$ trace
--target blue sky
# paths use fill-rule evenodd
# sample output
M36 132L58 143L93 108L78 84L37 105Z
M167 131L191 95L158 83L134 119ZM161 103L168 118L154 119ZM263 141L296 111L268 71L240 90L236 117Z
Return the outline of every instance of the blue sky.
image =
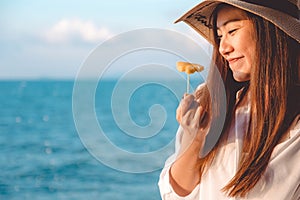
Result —
M82 64L92 50L98 45L121 33L142 28L162 28L177 31L188 36L205 45L200 37L184 23L173 24L174 21L192 7L200 2L195 0L128 0L124 1L108 0L84 0L67 0L63 1L59 0L45 0L41 1L31 0L24 1L18 0L2 0L0 3L0 72L0 79L13 79L60 78L74 78Z

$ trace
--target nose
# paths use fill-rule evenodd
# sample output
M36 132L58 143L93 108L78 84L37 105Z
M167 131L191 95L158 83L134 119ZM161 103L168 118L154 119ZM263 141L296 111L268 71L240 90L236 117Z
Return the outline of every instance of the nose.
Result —
M227 55L233 51L234 49L229 40L226 36L223 36L220 40L219 47L219 51L220 53L223 57Z

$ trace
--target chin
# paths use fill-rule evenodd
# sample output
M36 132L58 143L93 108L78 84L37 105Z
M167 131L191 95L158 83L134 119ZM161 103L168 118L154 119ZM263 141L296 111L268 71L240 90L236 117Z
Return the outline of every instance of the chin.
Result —
M233 77L235 81L239 82L243 82L251 80L250 79L250 74L242 73L233 73Z

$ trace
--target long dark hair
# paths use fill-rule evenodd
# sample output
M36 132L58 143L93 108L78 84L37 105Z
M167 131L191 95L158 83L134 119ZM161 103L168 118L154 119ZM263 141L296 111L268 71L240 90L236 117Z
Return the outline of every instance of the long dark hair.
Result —
M289 36L272 23L256 15L247 12L247 15L252 22L256 31L255 36L257 51L255 64L252 68L250 81L245 83L239 83L234 80L230 69L227 62L219 53L219 43L216 31L216 19L218 10L228 4L220 4L215 10L211 18L215 39L214 49L212 63L217 66L218 72L211 70L208 82L208 84L214 84L215 89L220 87L213 82L214 73L220 73L224 82L227 98L227 111L224 125L221 137L211 152L200 161L200 175L202 176L213 160L221 146L225 143L228 135L228 129L234 112L235 96L237 91L242 87L251 92L251 117L249 129L244 135L243 146L243 152L248 152L242 154L238 171L230 181L223 189L230 197L237 196L244 197L257 183L264 173L268 165L272 153L276 145L283 139L284 135L288 130L296 116L300 114L300 93L299 80L300 46L298 42Z

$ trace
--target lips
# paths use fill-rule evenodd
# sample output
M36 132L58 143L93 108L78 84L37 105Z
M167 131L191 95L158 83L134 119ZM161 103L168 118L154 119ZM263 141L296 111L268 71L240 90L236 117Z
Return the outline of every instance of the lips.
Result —
M226 60L230 63L228 64L233 64L234 63L243 57L236 57L234 58L229 58Z

